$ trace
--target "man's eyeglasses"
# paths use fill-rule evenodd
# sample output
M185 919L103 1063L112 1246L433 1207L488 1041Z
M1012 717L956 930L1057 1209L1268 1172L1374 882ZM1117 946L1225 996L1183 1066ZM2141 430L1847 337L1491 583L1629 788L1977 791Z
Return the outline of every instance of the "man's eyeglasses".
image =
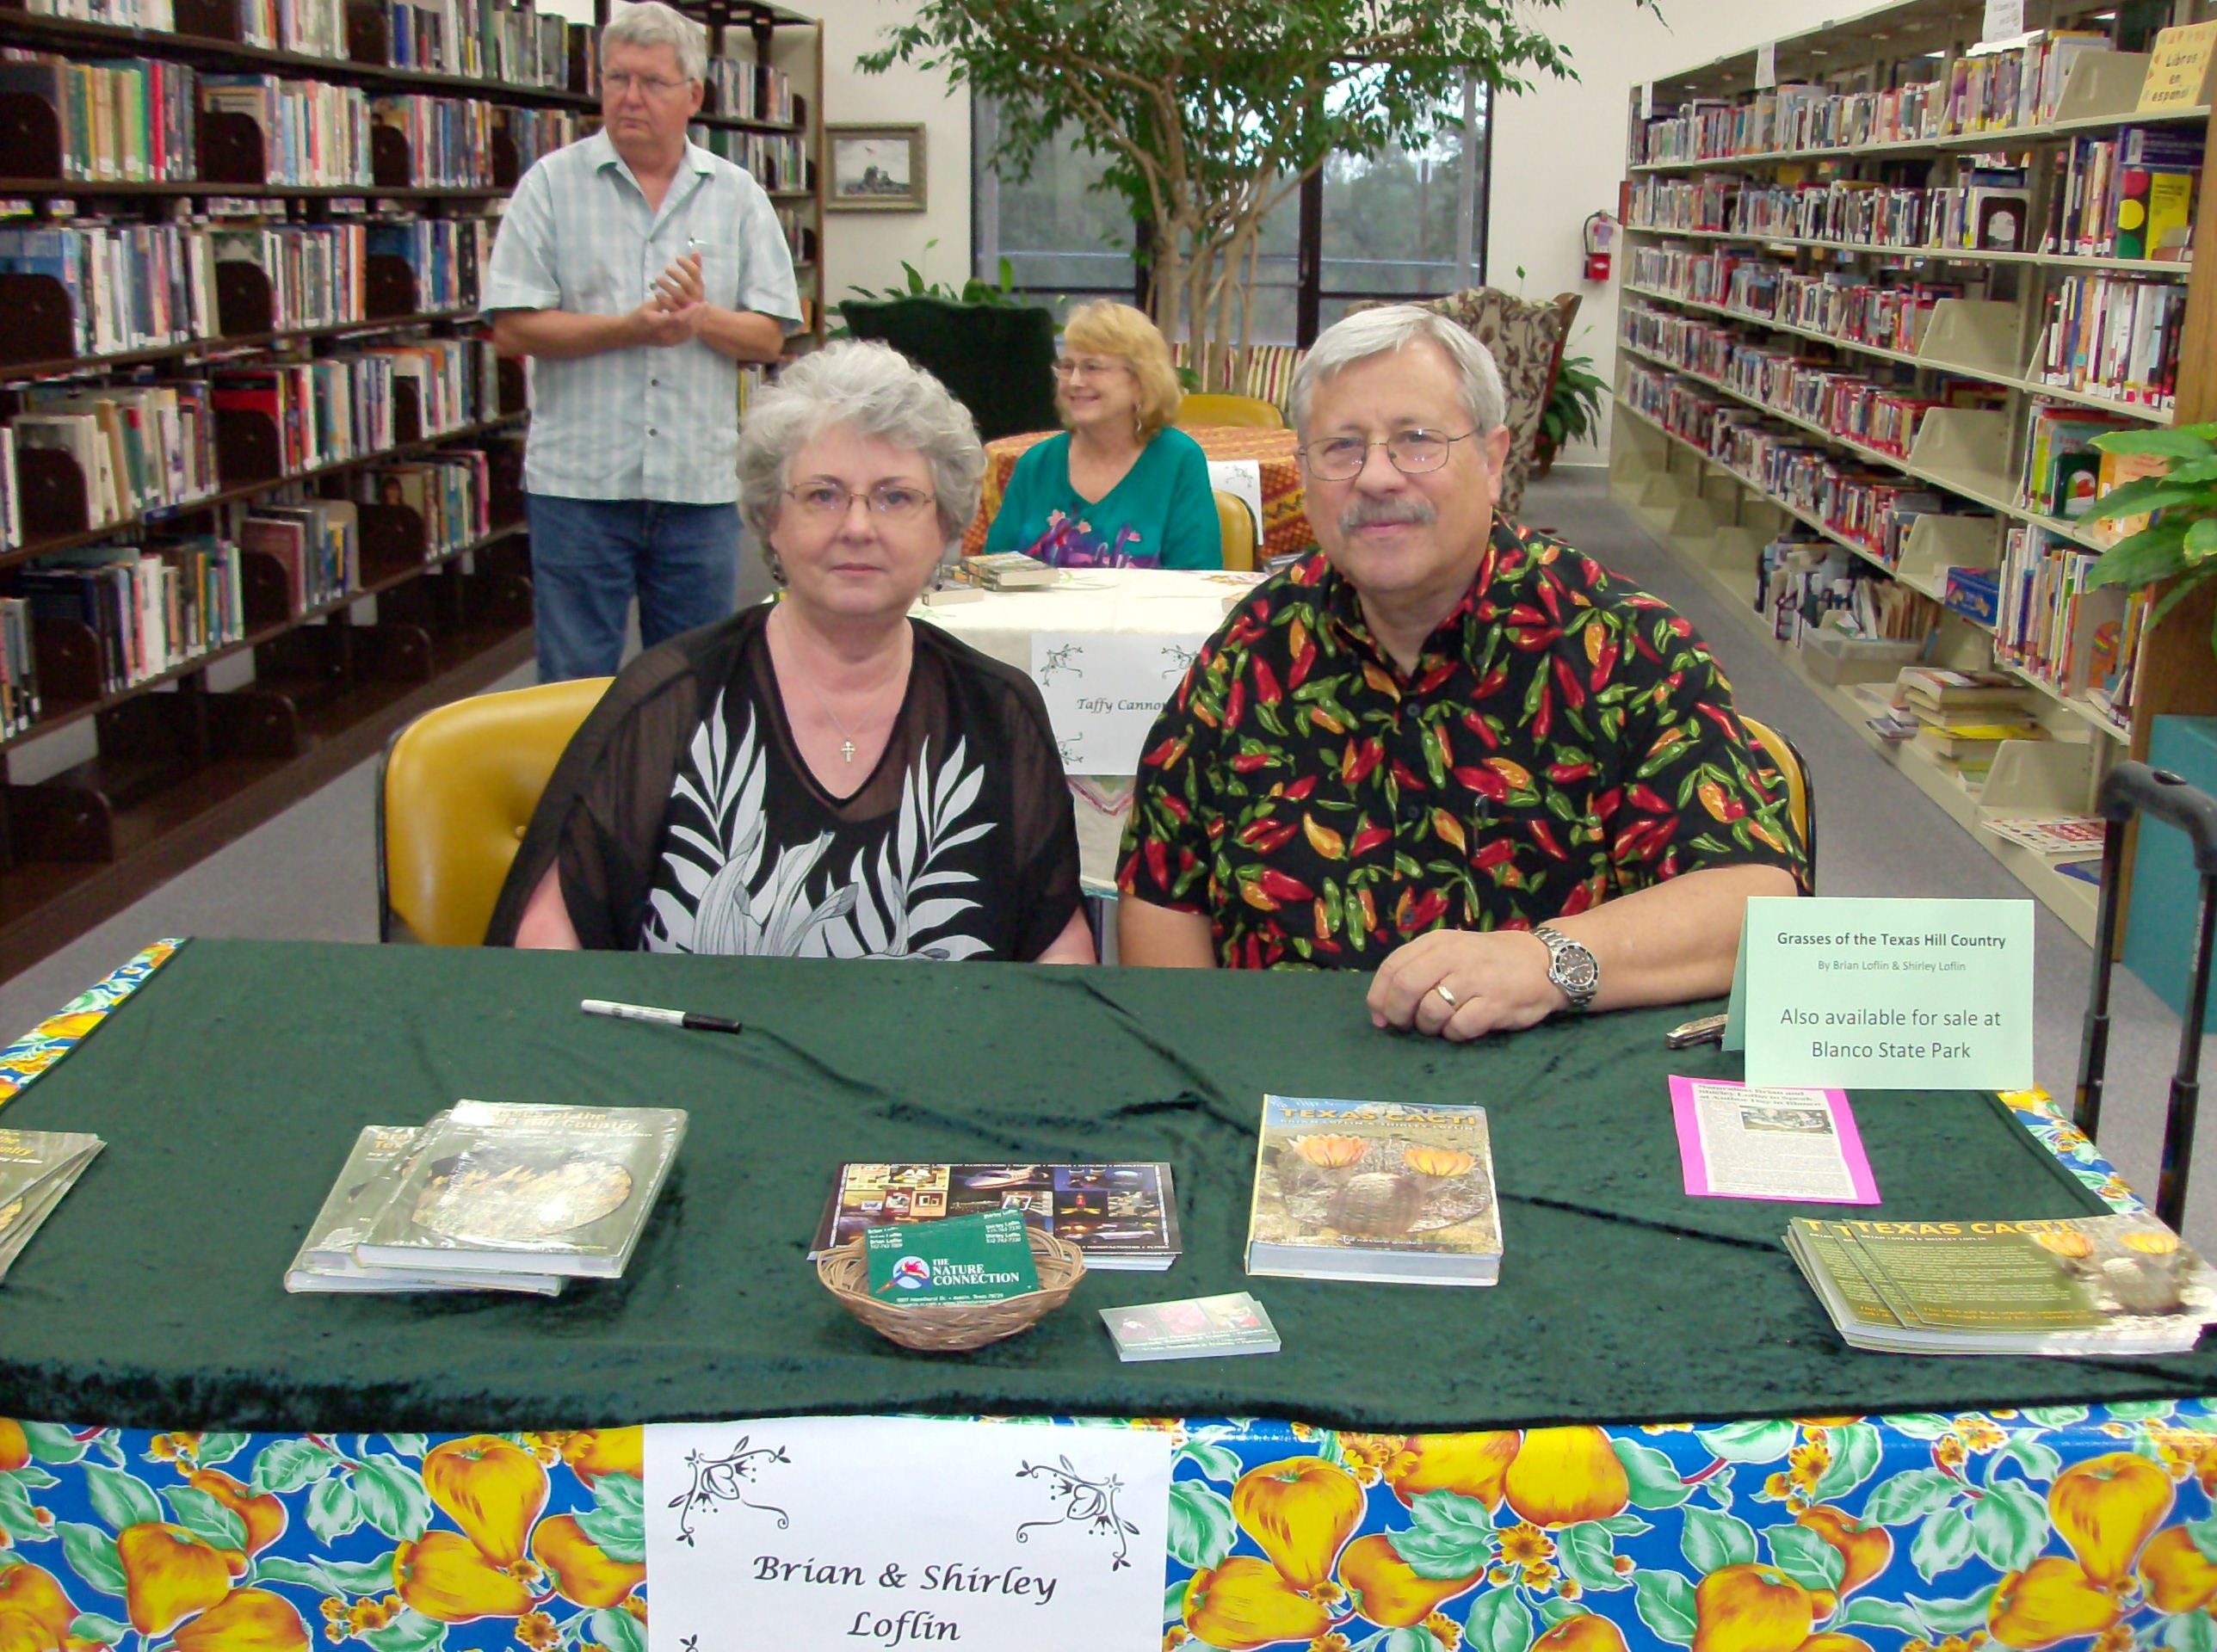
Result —
M1351 479L1362 472L1372 447L1383 447L1394 467L1405 474L1417 474L1437 471L1447 463L1453 443L1479 435L1475 428L1453 436L1436 431L1419 428L1402 431L1382 441L1367 441L1351 437L1327 438L1309 443L1301 450L1304 469L1318 479L1340 480Z
M1066 382L1080 379L1096 379L1121 372L1129 372L1128 365L1121 360L1102 358L1079 360L1059 359L1053 365L1053 371L1057 378Z
M837 482L813 482L786 490L800 511L809 517L828 521L844 519L856 498L865 501L868 509L880 516L895 521L912 520L936 502L933 494L917 488L896 484L881 484L866 493L855 493Z
M658 76L604 72L602 78L604 89L618 96L625 96L635 84L652 96L667 96L679 90L690 83L682 79L675 80Z

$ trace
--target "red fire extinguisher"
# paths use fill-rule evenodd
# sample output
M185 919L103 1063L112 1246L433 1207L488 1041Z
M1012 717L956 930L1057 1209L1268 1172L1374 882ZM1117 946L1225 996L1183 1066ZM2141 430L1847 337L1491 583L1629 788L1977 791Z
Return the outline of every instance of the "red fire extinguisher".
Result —
M1584 276L1589 281L1606 281L1610 279L1613 243L1620 225L1614 215L1603 209L1590 215L1584 226Z

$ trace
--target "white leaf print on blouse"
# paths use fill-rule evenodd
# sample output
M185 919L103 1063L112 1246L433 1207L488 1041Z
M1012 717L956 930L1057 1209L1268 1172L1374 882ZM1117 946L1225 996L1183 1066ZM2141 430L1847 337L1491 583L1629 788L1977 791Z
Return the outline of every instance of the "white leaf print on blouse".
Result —
M944 928L980 903L953 891L977 881L973 873L934 866L940 855L991 832L991 821L963 822L982 791L983 767L966 765L966 743L960 740L935 773L928 741L905 780L900 806L876 848L858 850L843 884L827 871L816 894L810 887L834 838L829 832L780 851L765 872L764 764L751 713L727 750L721 697L697 731L674 783L669 860L681 889L654 891L643 944L649 950L735 955L963 959L991 951L988 941Z

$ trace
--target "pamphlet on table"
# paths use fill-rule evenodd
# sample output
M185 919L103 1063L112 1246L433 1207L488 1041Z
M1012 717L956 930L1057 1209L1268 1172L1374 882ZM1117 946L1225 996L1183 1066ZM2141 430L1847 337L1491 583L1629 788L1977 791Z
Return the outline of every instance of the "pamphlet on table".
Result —
M1025 1221L1018 1211L1002 1209L965 1217L868 1228L864 1233L868 1290L873 1298L911 1304L973 1304L995 1302L1037 1291L1038 1282Z
M1121 1360L1126 1363L1278 1353L1281 1344L1265 1308L1251 1294L1242 1292L1099 1310Z
M1673 1076L1669 1084L1687 1194L1696 1196L1778 1199L1807 1203L1874 1205L1880 1201L1844 1090L1750 1086L1732 1081Z
M2071 1218L1877 1222L1795 1218L1786 1236L1786 1246L1850 1347L1887 1352L2101 1356L2185 1352L2194 1347L2202 1325L2217 1317L2217 1272L2152 1215L2140 1213Z
M811 1261L872 1228L1007 1209L1019 1212L1028 1224L1079 1246L1090 1271L1162 1271L1175 1262L1182 1248L1173 1177L1168 1163L984 1163L854 1162L841 1164L807 1254Z
M105 1145L102 1138L90 1133L0 1130L0 1279L3 1280L9 1267L36 1231Z
M1374 1282L1480 1285L1496 1283L1503 1244L1484 1107L1271 1095L1264 1098L1245 1267L1249 1274L1356 1279Z

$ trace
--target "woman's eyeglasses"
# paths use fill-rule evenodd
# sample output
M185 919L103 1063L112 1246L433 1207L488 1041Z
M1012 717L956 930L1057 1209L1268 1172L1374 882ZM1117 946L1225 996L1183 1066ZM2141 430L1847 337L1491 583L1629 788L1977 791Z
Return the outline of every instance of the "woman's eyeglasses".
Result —
M915 519L936 502L934 495L920 489L895 484L882 484L865 493L857 493L836 482L814 482L785 490L800 511L809 517L826 521L844 519L856 499L863 500L870 511L892 521Z
M1096 379L1129 370L1128 365L1119 359L1091 359L1079 360L1059 359L1053 365L1053 371L1059 379L1067 382L1081 379Z

